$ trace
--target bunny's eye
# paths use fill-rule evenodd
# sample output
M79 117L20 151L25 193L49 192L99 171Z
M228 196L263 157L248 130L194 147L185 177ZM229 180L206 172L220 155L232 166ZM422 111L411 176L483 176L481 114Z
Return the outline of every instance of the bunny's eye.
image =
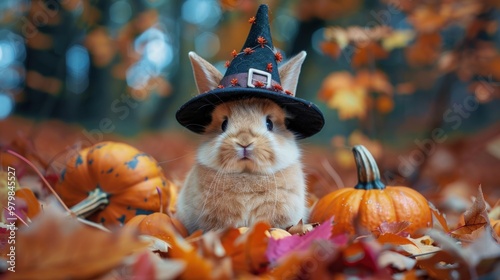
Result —
M268 116L266 119L266 125L268 130L271 131L272 131L273 127L273 123Z
M225 132L227 127L228 121L229 120L225 119L224 120L221 125L221 128L223 132Z

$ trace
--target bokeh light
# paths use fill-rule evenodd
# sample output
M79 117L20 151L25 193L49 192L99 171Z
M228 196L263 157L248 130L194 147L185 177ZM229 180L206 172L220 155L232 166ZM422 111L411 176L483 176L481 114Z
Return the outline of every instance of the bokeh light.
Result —
M276 28L275 27L276 32L272 34L274 34L276 39L278 40L285 41L289 41L293 39L294 38L297 31L298 24L297 20L293 17L289 15L285 14L281 14L276 17L273 23L273 24Z
M13 110L14 106L14 101L10 95L4 92L0 92L0 119L4 119L10 115Z
M24 41L22 37L10 31L2 30L0 33L0 90L5 91L11 94L18 93L24 80L24 69L23 62L26 56L26 50L24 45Z
M209 32L203 32L195 38L194 45L196 54L197 52L201 57L209 58L214 56L219 52L220 48L220 42L219 38L216 34Z
M127 71L126 75L126 79L128 86L136 89L140 89L146 86L149 79L153 76L155 71L151 64L148 61L142 60L137 63L131 66Z
M212 28L217 24L220 19L221 13L221 9L219 4L217 1L209 0L188 0L183 4L182 9L182 17L185 21L198 26L201 28Z
M110 18L114 23L121 24L125 23L131 18L132 14L132 9L128 1L124 0L120 0L115 2L111 5L109 12L110 14Z
M324 34L325 28L320 28L314 32L311 39L312 39L312 46L315 51L319 54L322 54L321 44L324 40Z
M164 4L165 0L143 0L143 4L144 3L150 7L153 7L151 8L162 6L160 5Z
M17 88L18 88L22 81L22 77L20 73L15 69L12 67L8 67L10 68L0 68L0 89L5 90L13 90ZM20 66L19 69L21 69Z
M87 49L80 45L75 45L70 47L66 54L66 58L67 76L66 81L68 90L74 93L78 94L83 92L88 86L88 75L90 64L90 60L89 55Z
M16 53L14 46L7 41L6 40L2 40L1 42L0 40L0 67L8 67L11 63L15 61Z

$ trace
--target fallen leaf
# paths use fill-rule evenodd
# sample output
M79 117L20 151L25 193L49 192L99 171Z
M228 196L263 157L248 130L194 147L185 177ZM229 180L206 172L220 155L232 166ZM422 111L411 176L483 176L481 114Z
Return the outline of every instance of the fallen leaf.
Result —
M197 249L200 255L211 263L213 268L211 277L214 279L235 279L235 272L232 268L232 259L227 255L220 238L220 234L213 231L209 231L200 238L197 242Z
M381 234L391 233L397 235L404 234L402 235L406 236L408 235L404 233L404 231L410 224L410 222L406 221L403 221L399 222L382 222L376 229L376 234L383 235Z
M450 232L446 219L444 214L440 213L438 209L431 203L429 203L429 207L431 211L433 219L433 228L438 229L444 232Z
M489 224L489 220L487 211L487 207L482 191L481 186L479 186L478 195L475 200L471 207L464 212L464 224L455 229L451 231L452 236L460 239L462 237L467 234L470 234L488 224Z
M478 238L473 241L470 245L465 248L465 253L468 257L468 261L472 266L477 268L476 269L481 276L493 270L498 264L500 260L500 245L492 236L490 232L485 230Z
M177 234L171 225L167 225L164 233L168 235L167 239L171 247L167 254L168 258L181 261L185 263L186 267L179 277L182 279L204 279L211 278L213 270L213 265L208 260L204 258L197 252L196 248L183 239L180 235Z
M454 255L448 252L444 251L439 251L429 257L417 260L417 265L423 269L434 279L456 279L456 276L460 276L460 279L478 279L474 272L463 260L458 258Z
M270 279L338 279L334 276L340 276L341 271L332 271L331 269L334 265L343 261L340 254L340 250L327 240L315 240L306 251L296 251L289 254L283 258L275 265L270 274Z
M51 207L45 207L43 214L38 215L28 227L19 228L16 235L16 273L9 273L7 279L71 279L92 278L103 274L111 270L120 264L127 255L144 249L146 245L140 241L134 232L122 229L112 233L106 232L85 226L80 223L74 218L58 211Z
M346 275L352 274L358 277L366 277L370 276L376 279L386 279L389 277L388 273L384 268L380 266L378 260L382 251L382 246L372 238L369 237L360 239L349 245L342 250L342 262L331 268L332 271L341 271Z
M145 279L157 279L155 266L150 256L151 253L147 252L144 252L138 256L136 261L133 265L131 278L140 277L144 278Z
M401 271L413 269L417 261L416 260L403 255L396 252L390 251L384 251L379 255L378 259L378 263L380 267L385 267L390 266L395 268Z
M304 224L302 218L297 225L294 225L286 229L291 235L296 234L302 235L313 230L313 229L319 225L319 223L305 224Z
M408 240L412 242L414 244L401 244L399 248L400 248L408 253L413 257L416 257L418 260L421 255L427 255L430 253L436 252L441 250L441 248L433 245L434 241L430 236L426 235L423 236L415 239L408 237Z
M167 253L170 246L167 242L161 239L154 236L146 235L140 235L139 238L148 244L149 244L148 248L149 248L151 252L158 253L161 255L163 255Z
M147 250L145 251L131 255L124 260L123 265L115 269L104 277L102 279L174 279L180 275L182 271L184 271L186 265L183 261L163 259L157 255Z
M16 196L15 194L16 200L21 199L25 201L26 203L27 208L27 212L25 213L29 219L33 219L41 212L41 208L40 203L31 190L26 188L21 188L16 191Z
M408 238L404 237L391 233L385 233L378 236L377 241L381 244L385 244L383 245L389 244L395 247L393 248L398 251L402 251L408 253L405 255L413 255L422 253L414 242Z
M311 231L302 236L294 235L277 240L273 239L269 239L269 245L267 246L266 255L271 262L275 262L284 256L291 253L291 252L305 250L311 245L313 241L320 239L328 240L331 236L332 224L332 219L331 219L324 222L320 225L316 227Z
M267 223L259 222L243 234L242 235L238 229L231 229L225 233L221 239L221 242L227 254L232 260L233 270L238 273L248 272L254 274L259 274L265 272L268 267L269 261L266 255L266 250L269 240L275 240L269 238L265 233L271 228Z

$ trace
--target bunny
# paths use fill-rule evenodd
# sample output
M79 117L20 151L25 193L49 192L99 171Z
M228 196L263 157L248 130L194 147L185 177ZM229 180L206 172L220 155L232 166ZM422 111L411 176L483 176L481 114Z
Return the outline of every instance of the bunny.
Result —
M306 188L303 170L300 160L301 154L293 133L287 129L286 124L289 116L285 110L272 101L260 98L251 98L223 103L217 106L213 111L210 124L206 126L200 147L197 152L196 163L189 173L179 195L177 216L190 232L199 229L206 230L249 226L258 221L266 221L274 227L284 228L294 225L307 216L305 200ZM218 69L191 51L190 56L199 92L216 87L222 77ZM295 89L301 65L307 53L302 52L279 68L282 84L288 88Z
M267 222L273 227L284 228L294 225L307 216L306 199L306 186L301 161L301 153L296 141L313 135L321 130L324 124L324 118L320 110L310 102L294 96L301 67L307 54L303 51L282 64L282 54L273 47L269 24L268 5L260 5L256 15L249 22L251 26L246 42L240 52L232 51L233 60L226 63L227 69L224 75L214 66L193 52L189 53L195 79L199 94L180 107L176 114L177 121L190 130L203 136L197 152L196 162L188 174L179 195L177 206L177 217L190 232L200 229L205 231L223 229L229 227L247 227L259 221Z

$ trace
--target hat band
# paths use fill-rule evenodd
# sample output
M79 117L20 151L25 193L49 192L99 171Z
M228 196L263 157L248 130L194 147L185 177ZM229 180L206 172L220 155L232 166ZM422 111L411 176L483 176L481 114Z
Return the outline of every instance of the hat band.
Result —
M222 79L219 85L225 88L230 87L262 88L273 89L280 88L282 87L275 87L280 83L272 79L270 73L255 69L251 68L248 73L239 73L226 76Z

